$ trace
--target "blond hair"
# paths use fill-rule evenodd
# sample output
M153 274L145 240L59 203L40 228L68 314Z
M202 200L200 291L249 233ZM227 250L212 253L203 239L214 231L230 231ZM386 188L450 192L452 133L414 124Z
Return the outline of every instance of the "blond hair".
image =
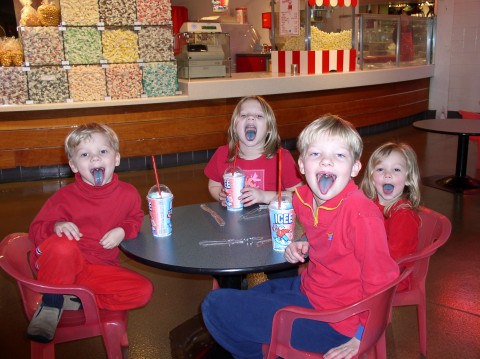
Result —
M360 160L363 149L363 142L358 132L352 124L336 115L327 114L310 123L301 133L297 142L297 148L302 158L305 155L308 148L319 136L327 136L338 137L346 143L352 155L354 162Z
M377 200L378 195L372 179L376 166L383 160L388 157L391 153L395 152L401 155L404 159L406 163L406 179L404 189L400 199L406 199L409 203L405 204L404 207L411 208L417 211L421 201L420 186L420 173L416 154L412 147L405 143L387 142L376 149L370 157L360 186L367 197L374 201ZM384 214L388 215L391 208L398 200L390 202L384 209Z
M68 159L71 160L74 154L75 149L81 142L86 140L91 139L93 134L97 133L101 134L105 136L109 144L115 152L119 153L119 141L118 137L114 131L108 126L103 124L95 123L90 123L86 124L82 124L77 127L69 134L65 140L65 151Z
M278 133L276 119L273 111L270 105L266 101L265 99L259 96L248 96L241 99L236 106L233 112L228 131L228 161L234 161L236 146L239 140L239 137L236 131L236 126L240 115L242 104L249 100L254 100L259 102L265 117L267 126L267 135L263 152L267 158L272 158L277 152L280 147L280 137Z

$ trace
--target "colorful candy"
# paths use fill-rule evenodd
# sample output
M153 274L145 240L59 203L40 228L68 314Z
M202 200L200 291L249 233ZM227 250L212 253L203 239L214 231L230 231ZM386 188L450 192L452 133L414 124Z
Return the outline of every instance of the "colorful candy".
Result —
M172 62L162 62L158 63L148 63L143 66L143 85L144 93L149 97L170 96L174 96L176 93L178 85L177 78L177 66Z
M68 25L96 25L99 21L99 13L98 4L97 0L61 0L60 5L61 9L62 21Z
M133 25L136 21L136 9L135 0L99 0L99 15L100 21L107 25Z
M137 14L138 22L145 25L165 25L171 21L171 5L170 0L137 0L136 4L137 8Z
M64 33L65 58L71 64L99 64L102 57L102 46L100 33L96 28L90 27L68 27Z
M119 29L117 30L105 30L102 35L103 53L104 59L111 63L118 63L135 62L139 59L138 52L138 36L134 31L126 29Z
M167 61L171 60L173 57L173 46L172 41L173 35L170 27L164 27L148 26L142 28L139 32L138 36L140 57L144 62Z
M29 98L35 103L48 103L65 102L69 96L68 84L66 70L59 66L43 66L41 67L35 67L31 68L27 75L28 81Z
M141 96L142 90L142 73L138 64L112 64L106 69L107 87L108 95L113 99L120 99L137 98Z
M70 97L75 101L100 101L105 99L106 95L106 80L105 69L98 65L92 65L90 66L73 66L68 73L68 77L70 93Z
M0 104L6 105L17 104L25 104L27 100L27 77L25 73L22 68L18 67L4 67L0 69Z
M59 31L58 27L23 27L20 32L23 45L25 61L30 63L32 65L45 65L60 64L64 59L63 43L62 32Z

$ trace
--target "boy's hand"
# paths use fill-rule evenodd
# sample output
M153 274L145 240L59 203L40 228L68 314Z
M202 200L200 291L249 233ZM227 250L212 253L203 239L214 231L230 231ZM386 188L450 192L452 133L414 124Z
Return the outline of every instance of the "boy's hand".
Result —
M123 240L125 236L125 232L122 227L117 227L107 232L102 238L99 243L101 244L104 249L112 249L118 246Z
M56 234L60 237L64 235L70 240L74 239L78 241L83 235L79 230L79 229L74 223L70 222L57 222L54 226L54 230Z
M296 242L293 242L289 244L284 253L284 257L288 262L293 263L297 263L299 262L304 263L305 261L305 255L308 254L309 247L309 243L305 241L300 241Z
M359 350L360 342L357 338L353 338L346 343L334 348L330 349L324 356L325 359L348 359L352 358L357 354Z

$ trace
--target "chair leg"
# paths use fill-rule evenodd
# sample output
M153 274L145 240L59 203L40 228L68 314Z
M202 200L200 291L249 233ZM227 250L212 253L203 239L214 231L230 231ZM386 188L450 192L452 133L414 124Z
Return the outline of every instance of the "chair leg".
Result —
M112 321L110 322L103 322L103 331L102 336L107 354L108 359L122 359L125 346L128 345L128 339L125 325L121 322Z
M480 170L480 138L477 142L477 170Z
M385 332L384 332L379 339L374 349L376 359L387 359L386 341L386 337Z
M55 357L55 351L54 342L46 344L32 341L31 341L31 359L54 359Z
M426 314L426 307L425 303L419 303L417 306L418 327L419 331L420 349L420 353L425 357L427 356L427 335Z

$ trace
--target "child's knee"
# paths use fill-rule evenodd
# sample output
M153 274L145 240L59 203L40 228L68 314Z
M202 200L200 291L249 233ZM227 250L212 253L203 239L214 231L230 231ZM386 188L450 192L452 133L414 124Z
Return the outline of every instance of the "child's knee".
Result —
M59 237L56 234L51 236L46 240L38 246L37 255L42 255L46 253L53 256L60 258L69 258L73 255L77 254L79 250L76 241L70 240L65 236Z

